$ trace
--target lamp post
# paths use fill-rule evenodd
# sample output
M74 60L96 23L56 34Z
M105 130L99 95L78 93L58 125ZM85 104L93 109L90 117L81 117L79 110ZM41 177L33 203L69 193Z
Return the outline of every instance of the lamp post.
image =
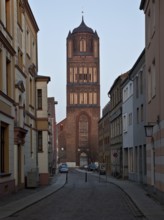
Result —
M153 185L155 188L155 153L154 142L153 131L154 125L150 124L144 126L145 130L145 133L146 137L151 137L152 139L152 145L153 159Z

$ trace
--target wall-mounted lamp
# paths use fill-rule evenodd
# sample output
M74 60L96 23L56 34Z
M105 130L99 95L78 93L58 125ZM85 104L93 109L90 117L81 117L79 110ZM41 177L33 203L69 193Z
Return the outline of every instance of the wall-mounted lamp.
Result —
M159 115L157 115L157 119L156 122L149 122L147 123L149 124L144 126L145 130L145 133L146 137L153 137L153 128L155 125L159 125L157 126L160 127L160 119Z
M145 130L145 133L146 137L152 137L153 135L153 129L154 125L146 125L144 126Z

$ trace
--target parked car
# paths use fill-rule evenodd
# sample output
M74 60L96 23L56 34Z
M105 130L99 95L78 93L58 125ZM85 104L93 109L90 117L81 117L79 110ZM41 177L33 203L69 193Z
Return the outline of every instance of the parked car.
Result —
M97 171L98 168L96 164L94 163L90 163L88 166L88 170L91 171Z
M82 166L79 168L86 170L88 169L88 165L86 164Z
M62 173L68 173L68 165L65 163L64 163L60 165L59 168L59 172Z

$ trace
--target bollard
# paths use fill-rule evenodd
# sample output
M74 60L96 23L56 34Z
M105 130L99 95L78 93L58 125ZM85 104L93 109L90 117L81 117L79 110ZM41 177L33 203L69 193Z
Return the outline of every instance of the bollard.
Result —
M68 183L68 171L66 174L66 183Z
M87 171L85 174L85 182L87 182Z

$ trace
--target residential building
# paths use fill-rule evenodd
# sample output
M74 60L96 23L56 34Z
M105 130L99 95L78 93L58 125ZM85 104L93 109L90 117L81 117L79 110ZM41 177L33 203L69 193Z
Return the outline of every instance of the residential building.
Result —
M106 167L107 173L111 173L111 157L110 140L110 100L105 106L102 111L102 116L99 121L98 124L98 129L99 147L99 163L105 163L106 165Z
M37 36L39 29L34 16L29 5L28 0L4 0L0 2L0 196L17 190L26 186L31 186L31 177L33 174L33 186L37 186L38 182L38 137L39 133L37 130L42 123L41 128L46 129L41 121L43 117L47 120L49 116L39 113L40 102L38 106L37 92L41 83L40 81L45 81L42 89L43 103L47 101L47 82L49 81L49 77L44 77L38 76L38 62L37 51L38 45ZM39 118L37 121L37 114Z
M144 127L145 123L145 50L143 50L141 54L132 68L129 72L129 77L123 82L122 86L123 106L122 104L123 118L123 177L137 182L146 183L146 143Z
M49 181L49 137L50 139L49 132L49 127L48 112L48 108L47 89L47 85L50 80L50 77L44 76L38 76L40 75L36 76L36 80L37 100L37 120L38 140L38 159L39 177L39 181L41 185L47 185Z
M64 136L61 143L59 138L59 147L65 151L65 160L69 166L82 166L87 163L98 159L98 122L100 118L100 73L99 50L99 38L96 31L94 31L86 25L83 18L81 24L76 28L69 32L67 39L67 102L66 119L59 123L58 128L58 134L60 138L61 135L60 130Z
M129 77L127 77L127 79L123 82L122 87L122 121L123 125L122 127L123 145L123 178L129 178L129 173L132 173L133 171L134 156L133 155L133 142L134 144L133 129L134 124L133 117L134 117L133 110L133 81L129 79Z
M150 189L157 195L160 200L164 202L164 173L163 175L164 167L164 142L163 144L164 136L164 106L163 102L164 96L164 88L163 84L164 80L164 64L163 60L164 54L164 31L163 27L164 19L164 0L142 0L140 5L140 9L144 11L145 17L145 58L146 62L145 66L146 78L146 125L149 125L149 128L153 127L153 134L149 135L146 140L147 158L147 183Z
M129 73L125 73L121 75L120 75L117 77L108 93L108 95L110 98L110 133L111 133L110 137L111 157L111 169L112 175L117 176L122 176L122 130L122 90L121 85L123 81L127 78L128 74Z
M0 43L1 47L0 52L0 75L1 81L0 86L1 114L0 120L1 126L1 151L0 188L1 194L5 194L20 188L24 187L28 170L36 169L37 165L36 134L37 135L36 127L35 98L35 77L37 73L37 37L38 27L27 0L22 1L18 0L17 1L5 0L0 2Z
M15 151L14 146L14 129L15 107L14 100L15 96L14 92L15 86L15 77L13 73L15 72L15 55L16 53L14 45L14 31L13 33L14 22L11 18L11 14L14 12L11 1L0 1L0 196L7 193L11 192L15 190L14 161L14 155ZM24 143L24 138L26 134L26 130L22 130L21 143L20 144ZM16 138L15 142L19 142Z
M48 153L49 159L48 158L49 168L49 172L52 176L54 174L57 167L57 141L56 124L56 116L55 105L59 103L56 101L55 101L54 97L49 97L48 100L48 115L49 133L49 138L48 145L49 143L48 149L49 155Z

